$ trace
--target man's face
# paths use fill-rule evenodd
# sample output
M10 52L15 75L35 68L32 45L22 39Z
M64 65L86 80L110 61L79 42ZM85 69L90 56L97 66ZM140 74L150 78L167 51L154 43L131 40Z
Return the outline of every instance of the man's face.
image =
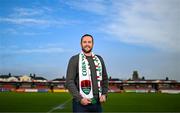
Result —
M90 36L87 36L83 37L81 44L81 45L83 52L87 53L91 52L91 51L93 47L93 42L91 37Z

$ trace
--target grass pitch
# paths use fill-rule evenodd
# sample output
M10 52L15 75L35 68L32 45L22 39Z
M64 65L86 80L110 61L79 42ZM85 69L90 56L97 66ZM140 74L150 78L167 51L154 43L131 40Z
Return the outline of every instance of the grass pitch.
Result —
M109 93L108 97L107 102L103 104L103 111L106 112L180 112L180 94L168 94L146 93L148 94L140 93ZM5 92L0 92L0 112L43 112L47 113L54 112L71 112L72 105L71 98L70 94L66 93L25 93Z

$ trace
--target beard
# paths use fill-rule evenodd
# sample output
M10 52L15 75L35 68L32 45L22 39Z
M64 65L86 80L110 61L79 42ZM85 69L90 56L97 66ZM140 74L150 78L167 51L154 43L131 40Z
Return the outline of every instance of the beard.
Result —
M93 49L88 46L84 46L86 47L82 47L82 51L85 53L90 53L92 50ZM88 50L84 49L87 47L91 48Z

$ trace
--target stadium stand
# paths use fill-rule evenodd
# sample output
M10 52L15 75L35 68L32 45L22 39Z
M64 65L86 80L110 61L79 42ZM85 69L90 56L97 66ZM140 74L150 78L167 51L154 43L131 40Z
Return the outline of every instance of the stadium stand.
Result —
M14 91L19 92L67 92L67 91L65 87L65 78L59 78L49 81L46 79L42 77L30 76L20 76L21 80L17 77L18 76L14 77L9 75L0 75L0 92ZM169 93L173 94L176 93L180 93L180 81L172 80L136 80L122 80L115 78L110 78L109 80L109 84L108 91L111 92L119 92L117 93L126 92L146 93L154 92ZM11 78L12 81L8 81L8 77ZM15 77L17 80L15 81L13 81Z

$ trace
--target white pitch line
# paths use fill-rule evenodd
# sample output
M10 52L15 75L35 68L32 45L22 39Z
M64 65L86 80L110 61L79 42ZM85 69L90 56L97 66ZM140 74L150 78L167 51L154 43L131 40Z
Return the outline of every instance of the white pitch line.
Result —
M71 100L73 100L71 98L69 99L63 103L53 108L46 113L50 113L54 111L55 110L60 109L64 109L66 104Z

